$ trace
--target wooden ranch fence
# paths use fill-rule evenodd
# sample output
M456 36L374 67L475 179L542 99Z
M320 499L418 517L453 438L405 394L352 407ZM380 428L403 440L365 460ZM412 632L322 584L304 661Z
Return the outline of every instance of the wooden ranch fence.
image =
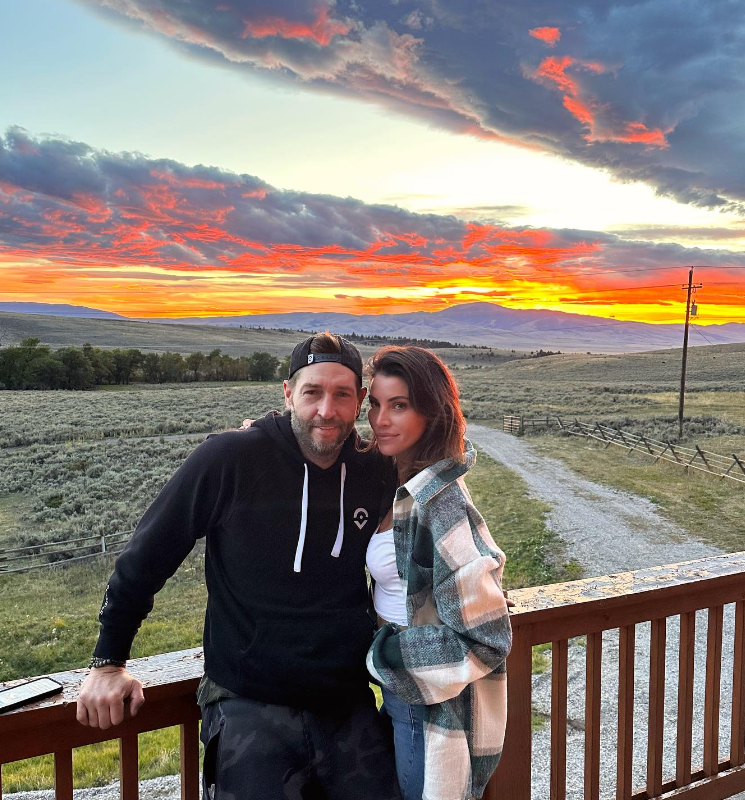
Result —
M584 785L584 800L600 800L600 769L615 771L616 800L650 800L657 797L679 800L722 800L745 790L745 552L609 576L515 591L511 596L517 604L512 616L514 643L508 662L509 698L508 726L502 761L486 792L486 800L531 800L532 646L552 643L550 800L564 800L566 795L567 753L567 655L569 638L586 635ZM72 800L72 749L111 738L120 741L121 798L138 800L138 733L173 725L181 725L182 800L199 799L198 711L193 694L202 671L201 651L193 650L131 661L130 670L144 681L147 702L135 718L128 718L121 727L104 731L81 727L75 720L74 700L85 673L83 669L54 676L66 686L63 695L0 716L0 764L53 752L56 800ZM600 765L600 705L602 673L603 631L619 630L616 764ZM680 619L680 644L677 659L677 749L674 775L663 773L663 718L666 684L665 653L667 622L672 616ZM703 713L703 764L692 764L694 641L697 610L708 609L705 699ZM634 688L636 676L648 677L649 695L646 747L646 780L643 786L632 785ZM735 603L735 624L733 634L733 689L731 698L720 697L724 605ZM639 667L635 658L636 627L651 621L650 665ZM726 754L719 747L720 705L730 719L731 743Z
M534 430L548 429L557 425L557 418L548 416L543 417L531 418L520 416L506 416L503 417L503 430L508 433L519 436L524 434L527 429Z
M88 559L108 554L119 554L133 531L125 531L110 534L90 535L64 540L0 551L0 574L24 572L56 565Z
M688 447L622 431L597 422L590 424L575 420L570 423L563 422L557 416L557 423L565 433L593 438L605 444L606 448L612 445L622 447L630 453L635 451L655 459L655 463L663 460L684 468L696 470L745 484L745 458L734 454L727 456L703 450L697 445Z
M503 416L503 430L514 435L521 435L528 429L534 430L555 428L568 434L596 439L607 447L615 445L625 449L628 453L637 452L655 459L655 464L661 460L680 466L686 469L692 469L745 484L745 457L734 454L727 456L704 450L697 445L690 447L654 439L616 429L598 422L586 423L576 419L570 422L559 417L551 417L527 418L515 416Z

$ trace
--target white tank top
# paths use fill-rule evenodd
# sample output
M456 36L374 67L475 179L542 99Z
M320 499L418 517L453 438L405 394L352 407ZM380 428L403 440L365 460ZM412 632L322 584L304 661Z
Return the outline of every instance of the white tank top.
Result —
M367 566L375 582L374 597L374 606L378 615L387 621L394 622L404 626L408 625L406 605L406 586L403 580L399 577L396 563L394 539L392 530L375 533L371 538L367 549L366 558Z

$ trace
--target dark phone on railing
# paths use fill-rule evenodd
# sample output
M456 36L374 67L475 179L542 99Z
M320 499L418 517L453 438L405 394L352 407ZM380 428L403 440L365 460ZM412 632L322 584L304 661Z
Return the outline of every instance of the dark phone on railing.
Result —
M0 713L59 693L63 690L63 685L51 678L45 677L31 680L19 685L0 690Z

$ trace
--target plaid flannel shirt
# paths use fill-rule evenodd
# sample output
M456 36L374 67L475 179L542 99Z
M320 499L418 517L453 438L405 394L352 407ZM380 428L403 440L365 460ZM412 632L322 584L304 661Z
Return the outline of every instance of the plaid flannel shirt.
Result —
M405 702L425 706L425 779L423 800L466 800L481 797L501 755L506 721L506 658L511 646L511 627L501 583L505 555L496 547L484 521L473 504L462 477L475 462L475 450L467 440L465 465L448 458L429 466L397 490L393 506L394 541L399 575L407 585L408 629L389 622L378 631L366 659L370 674Z

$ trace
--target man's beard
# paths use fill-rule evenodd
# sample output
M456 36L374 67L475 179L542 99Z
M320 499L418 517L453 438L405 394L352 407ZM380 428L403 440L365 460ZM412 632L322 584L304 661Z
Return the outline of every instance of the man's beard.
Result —
M318 423L315 419L311 420L302 420L293 408L291 414L291 427L296 438L301 447L309 452L322 457L330 456L338 452L354 427L354 420L345 426L340 425L338 436L333 440L322 442L317 441L313 436L313 428L318 427Z

